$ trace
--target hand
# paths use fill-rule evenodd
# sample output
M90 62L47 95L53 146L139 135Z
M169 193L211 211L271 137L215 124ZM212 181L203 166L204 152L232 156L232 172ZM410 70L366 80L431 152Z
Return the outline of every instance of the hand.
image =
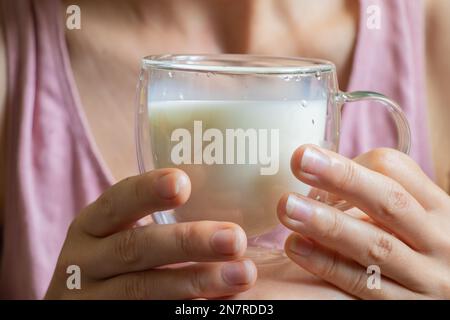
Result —
M87 299L91 298L104 299L169 299L216 298L235 294L249 289L256 281L256 268L252 262L241 258L246 248L246 237L244 232L238 225L222 222L198 222L163 225L151 224L144 226L134 227L136 221L152 212L171 209L181 205L186 202L190 194L190 181L185 173L176 169L161 169L123 180L109 189L79 214L70 227L53 276L46 298L51 299ZM67 275L66 268L70 265L78 265L81 270L81 290L69 290L66 286ZM199 262L169 267L162 266L192 261Z
M366 299L402 299L439 298L450 299L450 197L430 180L410 158L399 152L388 149L376 149L357 158L353 161L330 151L309 145L298 148L292 157L291 168L297 178L312 186L329 192L353 205L368 216L358 218L318 201L296 194L285 195L279 202L278 213L281 222L293 231L286 242L285 249L289 258L302 267L355 297ZM366 267L377 264L381 270L381 289L369 289L367 285L368 276Z

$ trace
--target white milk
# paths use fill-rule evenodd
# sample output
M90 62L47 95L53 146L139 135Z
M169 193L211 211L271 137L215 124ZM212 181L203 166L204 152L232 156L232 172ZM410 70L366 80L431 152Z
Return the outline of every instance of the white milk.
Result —
M194 221L203 220L232 221L242 226L249 236L259 235L270 230L279 223L276 213L276 206L282 194L291 191L305 194L309 193L309 187L298 181L291 172L290 161L293 151L301 145L307 143L321 145L325 138L326 110L326 101L174 101L149 103L150 131L155 168L170 167L177 167L182 169L189 175L192 185L191 197L187 203L173 213L176 221ZM226 144L233 140L227 139L226 130L234 130L239 128L252 133L251 139L259 141L251 148L250 138L245 140L244 150L239 150L237 140L234 140L235 158L226 160L227 150ZM216 152L211 152L211 141L216 141L222 132L223 149L218 152L220 144L216 144ZM192 144L187 152L174 152L173 148L177 146L180 151L181 142ZM237 164L238 153L243 151L244 160L244 164ZM187 142L186 135L180 137L179 132L189 133L191 138ZM214 138L204 139L206 133L215 133ZM256 152L250 162L250 152ZM214 155L215 162L211 162L211 157L207 155ZM191 159L180 164L180 159ZM212 128L219 129L214 131L206 131Z

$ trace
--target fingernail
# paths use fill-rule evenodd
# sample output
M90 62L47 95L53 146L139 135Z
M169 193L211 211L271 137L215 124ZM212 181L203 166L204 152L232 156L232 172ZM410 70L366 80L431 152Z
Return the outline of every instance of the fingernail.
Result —
M184 174L174 173L170 173L158 178L156 182L155 187L157 194L162 198L167 199L171 199L177 196L182 189L186 186L188 182L188 178Z
M331 165L331 161L329 157L325 154L320 151L313 148L307 147L304 152L301 161L301 170L306 173L313 174L320 174L322 171L327 169Z
M245 261L228 263L223 266L222 271L222 276L225 282L231 285L244 285L250 283L254 280L256 274L256 270L254 265L250 261L246 260Z
M311 253L313 249L313 243L305 239L294 239L290 244L290 248L289 246L290 251L297 255L304 256L309 256Z
M293 195L289 195L286 204L286 214L289 218L302 222L306 222L310 219L313 214L313 209L311 205L307 202Z
M238 253L244 245L245 240L246 242L245 235L241 231L234 228L230 229L224 229L217 231L212 235L211 240L211 244L214 250L220 254L231 255Z

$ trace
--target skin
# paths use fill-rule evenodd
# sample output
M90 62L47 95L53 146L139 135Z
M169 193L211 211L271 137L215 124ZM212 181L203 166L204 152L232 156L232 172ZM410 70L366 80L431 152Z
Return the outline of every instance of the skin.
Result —
M134 176L133 109L128 107L133 98L139 59L149 53L178 52L241 52L319 57L334 61L337 67L341 89L346 88L350 74L358 17L358 8L353 1L241 1L232 6L229 1L128 1L78 1L83 13L83 30L65 33L74 75L91 131L105 161L118 182L80 213L71 225L46 298L121 298L144 299L179 298L306 298L449 298L450 251L449 247L450 207L448 195L426 177L410 158L392 150L378 149L351 160L313 146L301 146L292 156L292 171L299 179L316 187L333 193L355 206L350 215L321 203L294 194L295 203L309 204L309 215L287 206L289 195L282 196L278 208L279 220L293 231L285 245L289 259L282 266L256 265L242 257L246 244L241 227L229 223L201 222L164 226L151 224L134 229L129 227L145 214L182 205L189 198L190 184L186 174L174 169L156 170L140 176ZM427 69L440 71L426 73L434 159L439 186L446 187L448 180L450 145L442 137L448 137L448 90L440 90L450 74L450 70L445 70L449 47L448 5L435 2L426 6L427 28ZM83 290L78 292L65 290L65 266L76 262L83 270ZM366 290L365 266L379 264L383 277L381 290ZM311 150L326 156L327 161L311 160ZM302 222L292 218L292 212L309 217ZM275 52L272 39L278 39ZM299 18L297 12L309 12ZM216 231L227 230L218 237ZM103 116L108 105L108 118ZM185 264L196 260L199 264Z
M134 138L134 110L132 103L135 98L136 75L139 74L139 61L145 55L171 52L210 53L231 52L248 52L260 54L275 54L272 39L282 37L287 39L276 44L281 55L301 55L332 58L336 64L342 88L346 88L351 68L351 63L355 38L358 7L351 6L344 1L326 0L320 6L309 1L287 1L286 6L298 6L298 10L307 10L312 13L310 19L300 19L294 16L289 19L294 25L287 24L273 13L281 10L285 6L277 5L271 1L263 1L266 5L257 5L257 1L238 1L239 5L229 6L227 0L213 1L196 0L180 1L171 0L167 1L129 1L125 6L123 1L116 1L116 6L107 6L104 1L78 1L79 6L83 8L82 29L75 32L67 31L66 35L75 78L82 102L92 133L106 163L117 180L136 174ZM323 31L325 41L316 43L310 33L311 27ZM137 17L133 12L125 14L133 8L142 12ZM111 123L120 124L121 130L113 130ZM314 43L314 48L310 49L300 43ZM304 39L294 47L292 39ZM119 43L122 45L111 48L112 43ZM324 7L329 8L321 13L317 12ZM93 91L93 84L101 84ZM108 117L104 117L105 111L107 105ZM170 11L176 3L176 11ZM337 53L330 57L329 52ZM238 12L238 18L232 18ZM344 40L336 41L336 37Z
M0 36L0 149L2 155L4 155L5 145L5 119L6 113L4 109L6 98L6 60L4 46L4 40L3 36ZM5 182L4 176L5 168L5 157L0 155L0 227L3 223L4 192L5 188L4 184ZM1 24L0 25L0 34L3 34Z
M248 289L256 281L256 270L252 261L240 259L246 247L246 239L244 231L231 223L205 222L162 225L151 224L135 228L129 226L150 212L174 208L186 202L190 194L190 181L186 174L177 169L163 169L123 180L104 193L99 199L82 211L71 225L53 278L46 296L49 299L77 298L82 299L96 298L109 299L170 299L211 298L231 295ZM74 294L60 286L65 282L65 266L76 262L83 271L83 289ZM158 268L165 265L182 263L187 261L194 261L200 263Z
M450 235L450 197L432 182L411 159L402 153L389 149L377 149L362 155L352 161L332 152L312 146L301 146L294 154L291 161L292 172L299 180L331 193L345 200L366 214L366 218L358 218L320 202L294 194L283 196L278 207L278 214L281 222L293 231L286 242L285 247L287 254L294 262L328 282L359 298L368 299L416 299L427 298L450 299ZM382 275L380 291L367 289L367 266L379 265Z
M431 143L436 175L436 183L450 194L450 141L447 137L449 132L448 123L450 120L450 109L448 106L450 95L446 85L450 80L450 67L444 62L450 51L450 40L448 40L448 35L450 31L450 20L443 18L448 15L450 11L450 2L446 1L427 1L426 20L426 30L427 78L428 112Z

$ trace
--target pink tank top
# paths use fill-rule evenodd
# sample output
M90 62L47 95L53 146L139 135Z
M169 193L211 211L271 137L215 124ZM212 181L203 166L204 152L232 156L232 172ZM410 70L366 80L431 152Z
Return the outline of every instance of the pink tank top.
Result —
M69 225L77 213L113 183L113 179L101 158L89 132L72 73L64 36L64 13L58 0L0 0L0 12L6 44L8 85L7 90L7 183L0 279L0 298L33 299L44 297ZM432 173L427 130L424 77L424 28L421 1L361 0L360 24L349 90L363 89L381 92L398 101L407 115L412 131L412 156L431 177ZM396 135L386 114L371 108L362 107L367 103L360 103L344 111L341 144L341 152L351 157L376 146L394 146ZM381 14L381 30L366 28L367 7L372 4L379 5ZM262 244L280 246L288 232L281 225L277 230L256 240Z

